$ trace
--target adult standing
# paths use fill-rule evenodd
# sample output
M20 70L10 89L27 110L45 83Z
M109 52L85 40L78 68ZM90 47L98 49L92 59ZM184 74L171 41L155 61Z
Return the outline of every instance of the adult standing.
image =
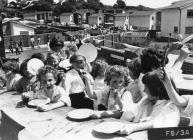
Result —
M18 41L18 46L20 50L20 52L23 52L23 42L21 41L21 37L19 43Z
M47 40L48 42L47 43L48 51L51 51L49 44L50 44L50 38L51 40L49 33L47 36Z
M40 36L38 36L37 41L38 41L37 45L40 49L40 44L41 40Z
M30 38L31 47L34 49L35 49L34 42L34 37L32 35Z

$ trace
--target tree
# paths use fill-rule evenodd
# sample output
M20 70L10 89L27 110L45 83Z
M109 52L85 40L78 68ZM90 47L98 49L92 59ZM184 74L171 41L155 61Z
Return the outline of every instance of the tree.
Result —
M20 5L24 11L28 11L26 12L33 11L49 11L53 10L53 0L40 0L32 1L25 0L21 1Z
M88 8L92 9L97 10L101 9L99 0L87 0Z
M126 5L124 1L122 0L117 0L118 9L119 8L126 8Z
M68 2L70 1L66 1L62 3L62 6L61 3L58 3L56 7L54 9L54 15L59 15L64 12L73 12L75 10L75 6L73 6Z
M113 7L113 8L117 9L115 8L118 8L118 4L114 4Z

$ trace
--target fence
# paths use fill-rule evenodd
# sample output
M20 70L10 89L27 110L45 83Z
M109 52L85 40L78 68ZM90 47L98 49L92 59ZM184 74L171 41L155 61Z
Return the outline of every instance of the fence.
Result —
M137 43L137 42L145 45L147 41L148 40L144 37L146 36L132 36L128 34L126 34L123 36L119 35L121 34L115 33L117 34L100 35L96 37L100 40L104 40L99 43L94 40L93 37L87 38L83 40L83 43L89 43L93 44L97 47L98 53L98 58L101 57L105 59L108 63L113 65L114 64L125 65L127 59L132 59L138 56L137 55L137 54L125 49L124 45L122 45L118 42L132 44L133 42Z

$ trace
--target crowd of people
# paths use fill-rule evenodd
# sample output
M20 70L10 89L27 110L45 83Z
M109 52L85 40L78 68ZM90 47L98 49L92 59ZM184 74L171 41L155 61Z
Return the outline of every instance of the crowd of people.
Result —
M14 51L16 55L19 55L22 51L23 53L23 41L22 43L21 39L18 41L16 41L10 40L9 51L10 53L14 53Z
M24 103L39 98L45 98L49 100L48 104L37 106L38 111L47 111L66 106L78 109L83 108L87 108L95 110L91 117L92 119L112 117L136 123L124 123L124 127L120 131L121 134L130 134L136 131L143 130L150 128L171 127L175 127L179 125L182 117L190 118L190 122L186 125L193 125L193 95L180 95L175 85L176 72L179 72L183 62L187 57L189 53L186 47L179 42L171 44L165 51L156 49L153 47L148 47L141 50L139 56L133 59L124 66L118 65L110 65L102 58L96 58L95 62L89 63L84 56L77 53L78 47L74 44L63 45L65 44L56 38L53 38L49 44L51 50L46 57L40 53L33 54L32 56L21 63L8 61L4 63L2 68L5 73L5 77L0 77L8 91L16 91L20 93ZM167 66L170 61L167 56L170 53L175 50L180 52L178 57L172 67ZM61 62L65 62L69 65L61 65Z

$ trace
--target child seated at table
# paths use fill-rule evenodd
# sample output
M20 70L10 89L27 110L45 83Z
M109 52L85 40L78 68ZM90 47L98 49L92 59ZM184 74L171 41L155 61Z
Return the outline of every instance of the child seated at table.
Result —
M173 127L177 127L179 123L180 119L180 115L179 110L175 104L171 101L168 95L171 91L171 90L166 87L165 87L163 83L159 77L157 70L155 70L147 73L143 76L142 81L145 85L144 92L145 92L147 96L143 97L141 101L136 105L136 107L127 111L123 112L121 119L131 122L135 122L134 124L132 123L125 123L125 127L121 130L121 133L128 134L129 134L136 131L145 130L149 128Z
M59 71L57 80L56 85L61 85L62 87L63 83L63 80L62 80L65 74L65 72L64 74L65 70L60 68L59 67L60 58L57 53L53 52L49 52L51 53L48 53L46 61L46 65L49 65L53 67Z
M54 52L49 52L47 55L46 62L45 60L46 65L49 65L57 69L59 64L60 60L59 56Z
M88 93L89 97L95 100L98 100L99 103L104 106L105 110L108 110L106 111L95 111L92 117L100 118L101 117L116 117L117 113L120 114L123 110L127 110L129 108L133 108L134 104L133 102L131 93L124 88L128 85L128 84L130 81L129 73L127 69L122 66L117 65L113 65L108 68L105 74L105 82L107 83L107 87L102 90L94 91L92 90L91 83L90 84L89 80L86 80L87 85L87 87L89 87ZM86 75L85 74L85 79L86 79Z
M2 67L2 68L5 73L5 78L3 77L1 77L2 80L6 86L8 92L9 91L14 90L16 89L15 85L16 87L16 84L22 76L19 73L19 66L18 62L12 61L8 61L4 63Z
M126 88L127 90L131 92L133 98L133 102L136 103L140 101L142 97L142 95L139 89L139 83L138 79L140 75L141 69L141 65L140 58L139 57L132 59L129 63L128 61L127 68L128 66L130 76L133 80L133 81L129 83L129 84Z
M66 91L69 95L72 103L72 107L77 108L86 108L93 109L93 100L87 97L87 96L85 93L86 91L87 93L85 80L83 76L85 74L87 74L87 80L94 82L92 77L88 72L87 70L86 59L84 56L80 55L74 55L70 57L70 63L71 63L73 68L66 73L66 76L64 86L63 86L66 90Z
M104 80L105 80L105 73L107 69L109 66L107 62L103 59L99 59L95 60L92 64L92 67L91 76L93 76L94 81L93 86L93 90L99 90L103 89L107 86Z
M170 78L169 74L165 71L161 70L159 72L159 78L163 80L162 81L167 90L169 90L168 94L170 98L171 101L179 108L181 115L181 117L186 117L190 118L190 121L189 126L192 126L193 124L193 95L181 95L180 97L179 93L177 93L172 84Z
M102 90L107 87L107 85L105 81L104 82L105 78L105 73L107 69L109 66L107 62L103 59L99 59L95 60L92 64L92 68L91 75L92 75L94 79L93 86L93 90L96 91ZM99 100L95 101L95 109L102 110L103 106L99 105L100 104L96 102Z
M40 88L36 75L37 77L37 73L40 67L41 68L43 65L44 67L44 63L40 60L35 58L31 59L27 59L23 61L20 67L20 73L22 76L22 77L16 84L16 91L18 91L20 93L31 91L35 91L39 89L39 86Z
M25 92L22 94L22 98L24 99L28 98L29 100L38 99L42 99L48 98L50 99L50 103L45 105L37 106L37 109L40 111L47 111L64 106L71 106L71 102L69 97L68 95L62 87L58 86L55 85L56 81L57 81L57 77L58 73L56 69L53 67L47 65L43 67L39 70L38 77L39 81L40 80L41 89L39 91L35 92L31 91L32 92Z

